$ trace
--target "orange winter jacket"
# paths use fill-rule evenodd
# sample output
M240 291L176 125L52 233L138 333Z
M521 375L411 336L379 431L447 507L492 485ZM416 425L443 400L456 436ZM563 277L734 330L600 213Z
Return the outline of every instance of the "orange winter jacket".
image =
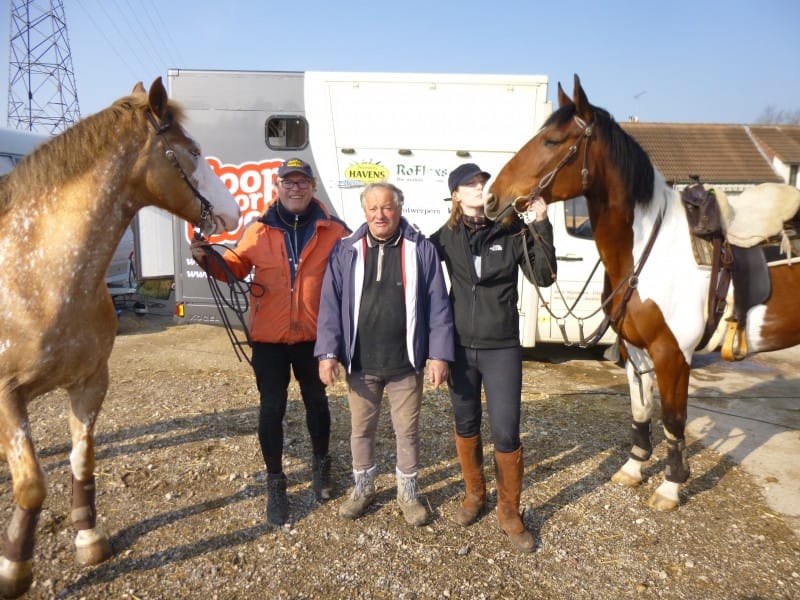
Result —
M251 340L255 342L280 343L295 343L315 340L322 282L331 250L339 239L349 234L349 230L343 222L329 214L324 205L315 198L311 201L321 209L315 212L316 220L306 226L316 229L301 251L293 286L284 230L269 224L275 214L274 201L268 208L264 216L247 227L234 250L227 250L222 257L236 277L243 279L255 268L250 300L249 331Z

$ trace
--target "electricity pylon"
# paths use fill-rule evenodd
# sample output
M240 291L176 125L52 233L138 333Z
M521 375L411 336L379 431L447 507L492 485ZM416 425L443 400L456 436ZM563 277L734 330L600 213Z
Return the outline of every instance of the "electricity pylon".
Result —
M61 132L81 118L63 3L61 0L11 0L8 103L7 125L12 128L55 134Z

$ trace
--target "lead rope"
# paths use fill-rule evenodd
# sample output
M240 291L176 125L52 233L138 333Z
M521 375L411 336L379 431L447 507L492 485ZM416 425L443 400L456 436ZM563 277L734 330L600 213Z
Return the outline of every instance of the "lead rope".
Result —
M601 303L599 307L586 316L579 317L573 312L580 301L601 262L599 257L581 290L572 304L568 306L566 298L558 283L557 277L553 276L557 291L566 308L566 313L560 317L553 312L549 303L544 297L534 276L533 266L529 256L526 230L530 231L535 241L539 241L543 246L548 244L533 228L523 228L521 234L523 241L523 252L528 270L531 274L531 281L543 306L547 312L556 322L560 330L565 346L572 346L576 344L570 341L566 329L566 317L573 316L578 322L580 340L577 346L584 348L596 345L609 325L605 321L591 335L588 342L585 336L583 327L585 320L590 319L599 312L609 303L624 284L625 280L621 281L612 293ZM546 253L543 257L547 263L551 273L555 271L550 263ZM597 335L601 327L605 328Z
M199 264L206 274L212 297L219 313L221 320L237 358L241 362L243 358L252 366L252 342L245 319L245 315L249 309L249 298L251 294L255 297L261 297L264 293L264 287L254 282L249 282L236 277L220 254L212 249L215 245L235 254L233 250L221 244L211 244L204 248L206 259L203 264ZM213 276L211 272L224 273L225 282L229 288L229 294L226 298L220 287L220 282ZM244 341L238 337L226 308L235 314L244 336ZM203 240L203 235L196 230L194 239ZM213 268L209 268L209 260L215 261Z
M648 240L639 261L629 275L621 280L595 311L584 317L578 317L574 315L573 310L584 293L600 262L599 258L576 300L567 310L563 317L559 317L553 313L548 303L543 296L539 287L533 276L534 271L528 252L526 229L541 243L546 242L531 228L523 227L521 233L523 241L523 252L528 269L532 277L531 280L544 307L550 316L555 319L561 331L565 346L575 345L568 338L566 331L565 317L572 315L578 319L580 341L579 347L584 348L596 346L609 327L613 325L615 330L619 332L627 304L638 285L638 279L653 246L661 226L664 214L663 209L657 217ZM627 283L627 287L617 310L612 317L608 311L603 320L587 340L583 333L583 324L585 320L590 318L606 307ZM566 307L566 299L555 278L557 289ZM552 273L553 267L549 265Z

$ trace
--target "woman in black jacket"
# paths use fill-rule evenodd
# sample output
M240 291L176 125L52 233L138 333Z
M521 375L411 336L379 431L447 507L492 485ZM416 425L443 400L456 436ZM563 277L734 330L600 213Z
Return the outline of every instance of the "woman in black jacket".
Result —
M526 529L519 512L523 466L520 432L522 361L519 338L518 273L521 266L527 278L541 286L550 286L555 279L556 266L552 227L547 217L545 202L539 197L529 209L536 216L528 227L518 218L507 226L492 222L484 214L484 186L490 175L475 164L467 162L454 169L448 179L452 200L452 209L447 223L431 236L447 269L451 285L449 297L453 307L455 330L455 361L451 367L448 384L454 414L456 447L466 487L466 496L455 517L459 525L466 526L474 522L486 507L486 488L483 470L483 448L481 438L481 386L485 392L496 466L499 522L517 551L530 552L534 547L534 538ZM534 272L530 274L526 251Z

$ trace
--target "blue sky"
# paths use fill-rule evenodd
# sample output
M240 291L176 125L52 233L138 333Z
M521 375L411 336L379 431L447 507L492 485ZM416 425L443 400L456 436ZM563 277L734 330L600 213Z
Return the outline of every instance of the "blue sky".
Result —
M392 1L308 0L299 2L175 0L63 0L81 113L85 117L129 92L136 80L148 84L172 67L250 70L298 70L541 74L550 77L550 99L555 100L558 80L571 94L573 73L578 73L591 102L610 111L620 122L638 114L641 121L751 123L768 109L800 112L800 0L678 0L660 1L608 0L526 1L484 0L398 0ZM5 125L8 93L8 38L0 55L3 101L0 116ZM0 31L9 32L9 2L0 7Z

